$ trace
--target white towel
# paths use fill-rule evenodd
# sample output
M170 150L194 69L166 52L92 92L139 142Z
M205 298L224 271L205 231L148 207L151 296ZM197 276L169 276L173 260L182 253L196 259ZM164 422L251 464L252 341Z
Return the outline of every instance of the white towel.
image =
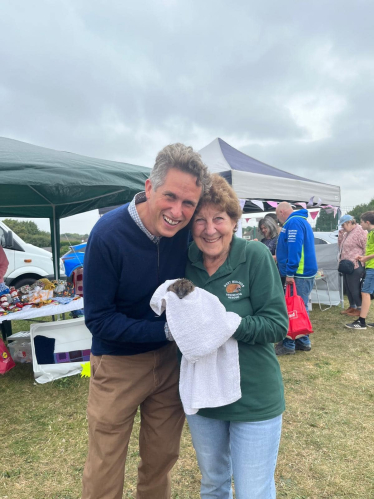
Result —
M179 299L177 295L166 289L176 280L168 280L155 291L150 303L153 310L160 316L166 308L166 317L170 331L183 355L181 364L180 383L180 395L186 414L195 414L200 408L219 407L232 403L241 398L239 356L237 341L231 338L241 322L241 317L237 314L226 310L217 297L198 287L183 299Z

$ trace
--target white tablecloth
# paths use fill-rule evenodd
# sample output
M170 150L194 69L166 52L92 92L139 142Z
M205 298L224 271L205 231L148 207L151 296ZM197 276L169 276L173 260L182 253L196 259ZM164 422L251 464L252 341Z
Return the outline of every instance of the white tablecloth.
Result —
M55 304L45 305L39 308L27 307L27 310L23 309L17 312L7 314L7 315L0 316L0 323L6 320L18 320L31 319L39 317L43 317L47 316L56 315L84 308L84 303L83 298L79 298L65 305Z

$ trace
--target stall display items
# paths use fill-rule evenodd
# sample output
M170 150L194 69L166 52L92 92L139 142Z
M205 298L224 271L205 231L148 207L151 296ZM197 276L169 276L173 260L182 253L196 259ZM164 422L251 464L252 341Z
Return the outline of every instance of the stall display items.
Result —
M92 335L85 325L84 318L44 323L32 324L30 331L34 375L37 382L41 384L49 382L56 379L81 373L85 365L87 371L89 363Z
M5 288L0 293L0 316L2 316L17 312L22 309L26 310L32 307L39 308L48 305L61 305L61 299L65 305L75 299L79 299L79 296L75 296L73 284L62 280L57 280L51 281L43 277L31 285L26 285L17 290L15 287Z

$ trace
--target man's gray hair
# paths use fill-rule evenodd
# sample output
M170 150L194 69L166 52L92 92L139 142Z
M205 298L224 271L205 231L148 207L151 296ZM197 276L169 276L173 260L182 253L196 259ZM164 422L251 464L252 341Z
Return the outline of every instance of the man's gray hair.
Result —
M156 158L155 164L150 174L150 178L153 190L157 190L165 181L166 175L171 168L175 168L196 177L196 186L202 186L202 195L208 190L211 185L211 179L207 167L203 162L199 153L195 152L192 147L184 145L180 143L165 146L158 154Z

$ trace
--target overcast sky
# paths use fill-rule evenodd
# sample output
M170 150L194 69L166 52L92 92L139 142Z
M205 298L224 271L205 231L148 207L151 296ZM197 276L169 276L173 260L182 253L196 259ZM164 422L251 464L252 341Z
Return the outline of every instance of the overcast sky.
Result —
M315 0L308 2L297 0L242 0L230 2L219 0L107 1L89 0L2 0L0 18L0 135L56 149L147 166L151 166L158 151L167 143L184 142L198 150L218 137L256 159L304 177L341 186L343 208L373 199L374 76L374 38L373 34L374 4L373 0ZM96 212L61 220L62 231L87 233L98 218ZM38 220L41 229L49 229L47 221Z

